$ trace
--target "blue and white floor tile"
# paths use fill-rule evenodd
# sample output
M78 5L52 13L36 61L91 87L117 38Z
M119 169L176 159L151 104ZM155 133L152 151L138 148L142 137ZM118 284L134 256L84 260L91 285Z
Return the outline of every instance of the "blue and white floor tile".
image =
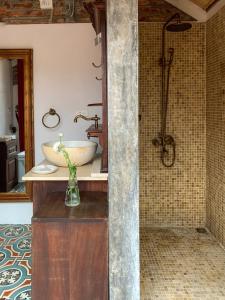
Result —
M0 225L0 300L31 300L31 225Z

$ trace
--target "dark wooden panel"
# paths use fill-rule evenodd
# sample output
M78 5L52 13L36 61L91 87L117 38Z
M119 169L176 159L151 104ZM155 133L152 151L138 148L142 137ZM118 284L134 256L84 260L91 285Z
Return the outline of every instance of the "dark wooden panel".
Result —
M60 191L64 191L65 192L67 185L67 181L37 181L33 183L33 213L35 214L36 212L42 204L44 204L48 193ZM80 191L91 191L95 192L98 191L107 192L108 190L108 182L106 181L80 181L78 182Z
M107 225L105 222L93 224L75 223L39 223L33 222L33 235L34 237L32 247L32 300L108 300L108 240Z
M76 225L76 230L74 233L74 239L70 239L70 261L74 261L70 269L70 276L72 283L70 286L70 299L95 300L108 300L108 228L107 223L103 222L98 224L82 224ZM70 236L75 227L71 222L70 229Z
M33 222L32 227L32 232L33 236L32 243L32 300L65 300L69 299L69 256L70 254L67 225L56 223L47 224L47 223L42 224Z
M55 192L48 195L44 203L34 215L33 220L42 222L45 221L59 221L63 222L74 221L79 221L86 222L94 220L95 221L99 221L106 220L108 216L108 210L107 193L103 192L80 192L80 196L81 204L76 207L66 207L64 203L65 196L65 192Z
M16 158L11 158L13 159L8 160L7 167L8 165L8 181L11 182L9 181L14 181L17 169L16 171Z
M17 177L17 161L16 157L17 151L16 140L12 140L8 141L1 141L0 144L0 192L9 192L17 183L18 182Z
M107 202L106 193L92 192L82 192L82 200L79 207L64 210L63 203L64 198L63 193L54 193L49 196L44 208L43 206L32 220L33 239L32 244L32 300L108 300L108 245ZM60 214L61 222L57 219ZM52 220L50 220L52 214Z
M80 191L99 191L108 192L108 181L79 181L78 183Z
M106 18L106 4L104 0L98 0L92 1L84 4L85 9L86 9L90 16L91 21L96 33L97 34L101 33L101 48L102 56L101 60L102 76L102 104L103 108L102 117L102 127L98 131L94 131L90 128L86 131L88 131L88 137L98 137L102 149L101 172L108 173L108 114L107 91L107 51Z
M106 17L106 8L103 9L105 10L101 10L100 18L101 30L102 41L101 46L102 44L102 92L103 114L103 120L102 124L103 128L102 134L103 134L102 138L103 142L102 161L101 171L107 173L108 171L108 110L107 89L107 35L106 30L107 32Z
M14 158L8 159L7 162L7 190L9 191L16 185L18 181L17 176L17 160L15 156Z

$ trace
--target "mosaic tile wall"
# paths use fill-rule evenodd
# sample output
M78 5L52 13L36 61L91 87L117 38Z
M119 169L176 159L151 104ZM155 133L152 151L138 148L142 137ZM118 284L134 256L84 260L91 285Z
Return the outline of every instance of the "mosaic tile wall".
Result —
M206 115L207 113L207 225L210 230L223 245L225 245L225 7L207 22L207 110Z
M171 72L171 79L170 98L168 114L168 133L174 135L177 146L177 156L175 166L168 170L160 163L159 149L152 145L152 139L157 136L160 128L160 86L161 82L159 61L161 53L161 23L140 23L139 28L140 74L140 112L142 116L140 123L140 214L141 226L155 226L166 227L170 226L191 227L205 226L206 211L205 202L206 168L206 97L205 76L206 72L205 63L205 24L195 24L191 30L181 33L166 33L167 39L167 47L175 47L174 61Z

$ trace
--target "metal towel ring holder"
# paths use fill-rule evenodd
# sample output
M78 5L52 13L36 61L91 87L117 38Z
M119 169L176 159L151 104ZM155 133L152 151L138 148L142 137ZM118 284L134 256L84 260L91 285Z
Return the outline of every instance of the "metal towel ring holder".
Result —
M61 119L59 115L55 110L56 109L51 108L50 107L49 112L45 113L42 118L42 124L47 128L56 128L60 123ZM45 124L45 120L47 116L55 116L55 114L58 118L58 120L56 124L52 126L49 126Z

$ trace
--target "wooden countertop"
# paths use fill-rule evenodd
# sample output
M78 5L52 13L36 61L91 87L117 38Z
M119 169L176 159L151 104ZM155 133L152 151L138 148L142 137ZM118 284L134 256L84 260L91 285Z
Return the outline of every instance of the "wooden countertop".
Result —
M100 156L96 156L93 162L90 163L77 168L77 180L80 181L107 181L108 177L108 173L102 173L100 172L101 166L101 158ZM45 175L41 174L37 174L30 171L21 178L25 181L67 181L69 178L69 172L68 168L63 167L59 167L57 171L53 173ZM46 160L41 164L49 164Z

